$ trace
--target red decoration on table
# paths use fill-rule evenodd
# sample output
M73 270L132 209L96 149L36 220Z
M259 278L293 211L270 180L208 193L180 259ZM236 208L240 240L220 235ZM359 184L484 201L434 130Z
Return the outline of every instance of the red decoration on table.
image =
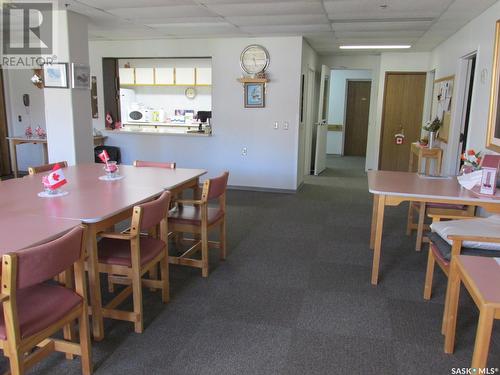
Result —
M42 182L45 188L51 190L55 190L59 188L67 183L67 181L65 178L63 171L60 166L59 164L56 164L49 175L45 176L42 178Z

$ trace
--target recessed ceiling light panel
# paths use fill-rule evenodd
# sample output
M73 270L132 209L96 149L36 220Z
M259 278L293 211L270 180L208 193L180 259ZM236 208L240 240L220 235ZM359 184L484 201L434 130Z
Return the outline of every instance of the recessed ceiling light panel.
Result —
M338 48L343 49L355 50L360 49L389 49L407 49L411 48L411 45L342 45Z

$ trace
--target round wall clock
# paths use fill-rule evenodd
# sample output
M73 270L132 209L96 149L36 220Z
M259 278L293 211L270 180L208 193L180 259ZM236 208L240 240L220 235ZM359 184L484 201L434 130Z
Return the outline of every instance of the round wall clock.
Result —
M260 45L248 45L242 52L240 58L240 63L241 67L246 73L251 74L256 74L264 71L268 67L270 60L268 51L264 47Z
M185 96L190 99L194 99L196 95L196 91L195 88L191 87L187 87L185 91Z

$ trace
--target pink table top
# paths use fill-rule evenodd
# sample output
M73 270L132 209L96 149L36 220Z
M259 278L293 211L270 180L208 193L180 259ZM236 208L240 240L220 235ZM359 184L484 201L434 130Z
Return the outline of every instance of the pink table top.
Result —
M478 196L461 187L455 177L443 178L428 178L420 176L416 173L406 172L384 171L369 171L368 175L369 191L374 194L398 196L410 198L422 198L422 202L428 199L457 200L465 202L481 202L496 203L500 204L500 201L489 197L482 196Z
M496 258L459 255L457 260L459 261L465 271L469 276L473 284L486 301L491 303L500 304L500 265Z
M205 170L185 169L170 170L157 168L138 168L131 166L119 166L120 172L125 178L115 181L101 181L98 177L104 175L103 164L84 164L63 169L68 183L61 188L70 194L55 198L41 198L36 195L42 190L41 178L43 174L28 176L24 178L4 181L0 185L0 206L3 212L7 212L19 214L32 214L41 216L82 220L85 223L93 223L101 221L118 213L158 196L163 190L173 188L204 174Z
M0 219L0 255L10 252L14 252L22 249L44 243L56 238L64 234L71 229L80 224L80 221L75 220L52 218L46 218L34 215L21 215L17 214L13 215L5 214Z

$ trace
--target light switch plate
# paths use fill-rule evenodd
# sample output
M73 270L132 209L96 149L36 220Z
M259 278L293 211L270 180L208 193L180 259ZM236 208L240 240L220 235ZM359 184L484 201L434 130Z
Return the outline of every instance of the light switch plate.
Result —
M290 129L289 128L289 122L287 121L285 121L283 125L283 129L286 130Z
M274 129L278 129L279 128L279 124L278 121L275 121L274 124Z

